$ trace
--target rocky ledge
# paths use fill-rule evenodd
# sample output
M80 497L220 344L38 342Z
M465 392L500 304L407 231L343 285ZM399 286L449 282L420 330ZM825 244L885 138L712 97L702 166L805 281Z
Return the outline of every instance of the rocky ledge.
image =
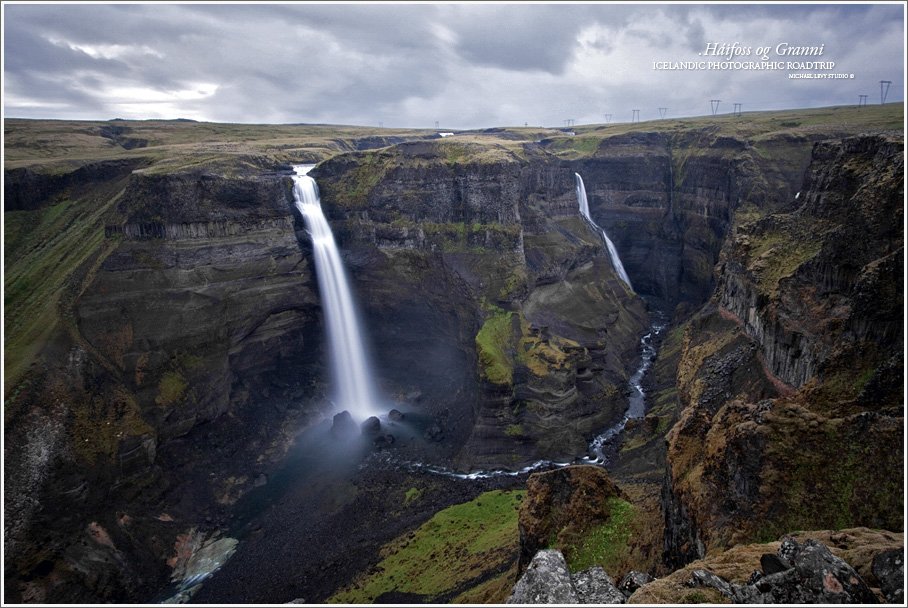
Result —
M507 603L524 604L620 604L624 603L657 604L667 603L826 604L850 604L903 603L903 536L863 529L836 532L810 532L784 538L781 542L759 545L739 546L655 580L645 574L633 571L626 574L618 584L600 567L596 566L577 572L571 572L562 553L551 548L537 552L511 593Z

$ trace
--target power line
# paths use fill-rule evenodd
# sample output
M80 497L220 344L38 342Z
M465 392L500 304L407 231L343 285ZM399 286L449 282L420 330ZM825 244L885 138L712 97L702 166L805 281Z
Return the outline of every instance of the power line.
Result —
M717 99L712 99L710 100L712 115L715 116L716 114L721 100Z
M889 87L891 85L891 81L885 80L880 80L881 92L881 105L885 104L885 100L888 95ZM883 89L885 84L885 90Z
M659 107L661 108L658 108L661 120L662 119L664 119L666 115L668 108L664 107Z
M867 101L868 95L864 94L859 94L859 100L858 107L863 107L867 105Z
M632 112L632 123L639 123L639 114L640 110L638 109L633 109Z
M734 103L734 108L733 112L735 117L740 117L741 115L742 104L740 103Z
M606 125L610 124L610 122L612 118L612 114L604 114L605 122Z

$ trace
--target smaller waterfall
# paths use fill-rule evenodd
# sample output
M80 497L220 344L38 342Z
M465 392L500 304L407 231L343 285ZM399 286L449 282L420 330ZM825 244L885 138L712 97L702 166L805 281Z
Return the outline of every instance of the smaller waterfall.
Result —
M340 255L333 234L321 207L318 188L315 180L306 175L313 165L294 166L294 197L297 208L302 215L311 235L320 294L326 323L338 409L349 411L353 417L361 420L376 414L379 409L376 405L370 371L368 366L353 298Z
M623 266L616 248L606 232L593 221L590 215L588 201L583 180L579 174L575 172L575 178L577 198L581 213L590 223L594 228L600 232L605 242L608 253L613 266L620 279L633 291L633 287Z

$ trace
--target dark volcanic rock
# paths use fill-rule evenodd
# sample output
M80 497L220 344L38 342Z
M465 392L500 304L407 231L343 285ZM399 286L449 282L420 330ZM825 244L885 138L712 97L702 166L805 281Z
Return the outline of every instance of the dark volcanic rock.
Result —
M335 437L348 437L356 434L357 430L356 424L349 412L345 410L333 416L331 432Z
M373 445L378 448L386 447L390 446L394 444L396 440L393 434L384 434L376 437L373 441Z
M666 561L677 567L707 553L764 535L780 536L790 530L858 526L895 530L903 528L902 478L889 473L902 468L903 394L901 383L903 364L903 236L899 228L904 212L903 140L898 136L878 135L817 144L802 184L797 210L737 220L720 256L715 297L689 323L678 369L679 420L668 437L668 467L663 505L666 516Z
M808 540L802 545L791 539L786 539L775 560L770 560L772 572L767 572L753 584L736 585L706 570L694 570L689 585L712 587L736 603L789 604L819 603L826 604L858 603L871 604L878 603L876 597L856 571L843 560L833 555L825 545L814 540ZM778 569L789 563L790 568Z
M785 571L793 566L790 561L790 558L782 556L782 550L780 549L779 555L771 554L765 554L761 557L760 562L763 576L774 574Z
M396 409L389 410L388 417L390 421L399 422L404 420L405 416L403 413Z
M635 570L631 570L622 578L618 585L618 589L627 597L629 597L638 589L644 585L652 581L653 577L646 573L640 572Z
M879 580L881 590L888 602L896 604L904 604L904 548L900 548L881 552L874 556L872 563L872 573Z
M361 425L362 432L363 434L374 435L380 432L381 428L381 424L379 419L375 416L371 416L364 421Z
M424 432L424 438L430 441L437 442L441 441L444 437L444 433L441 427L436 423L432 423Z
M351 263L351 275L363 303L373 342L382 355L376 363L384 382L401 394L416 392L424 396L419 408L434 416L449 409L451 415L444 422L445 442L462 446L453 461L458 469L515 468L543 459L566 460L584 454L590 436L621 416L624 405L622 390L646 320L642 302L617 279L601 239L579 215L572 167L540 151L526 159L499 146L438 140L411 142L373 152L338 155L315 169L324 207ZM463 158L452 162L451 152L456 149Z

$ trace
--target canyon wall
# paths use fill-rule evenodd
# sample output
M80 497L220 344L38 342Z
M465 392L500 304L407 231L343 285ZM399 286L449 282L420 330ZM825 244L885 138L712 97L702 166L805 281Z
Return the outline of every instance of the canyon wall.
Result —
M93 247L83 263L65 250L55 259L56 269L70 264L56 318L38 363L28 368L6 406L6 517L7 575L18 597L31 601L96 601L115 598L146 598L163 584L178 535L227 508L286 447L301 425L322 413L326 394L319 303L309 259L299 245L300 229L289 205L289 179L276 175L215 175L189 171L121 174L117 165L101 177L70 175L54 200L46 200L43 188L20 190L36 209L34 223L72 208L87 208L75 221L86 227L83 241ZM33 251L58 247L65 234L48 234L46 243L14 258L13 268L46 262ZM28 289L22 280L14 287Z
M585 454L586 440L623 413L623 389L646 316L641 302L616 278L600 237L580 218L571 167L520 147L439 141L402 144L391 149L334 158L315 169L326 209L345 249L378 357L380 372L394 394L416 396L420 406L441 414L460 454L456 461L464 468L519 467L539 459L570 459Z
M739 542L771 539L790 529L863 525L901 530L902 378L903 141L895 135L841 139L822 129L733 134L702 124L694 127L525 141L470 137L412 141L362 139L313 169L363 311L380 387L390 401L425 414L437 425L435 459L458 469L519 468L540 459L564 461L584 455L587 441L623 414L627 379L637 362L649 302L675 321L655 366L651 416L628 433L647 451L639 461L620 464L621 470L650 481L664 467L665 560L673 566ZM168 563L195 526L212 528L281 456L298 431L330 408L320 307L304 225L293 209L289 173L272 159L228 158L208 167L140 156L54 170L19 168L6 171L7 398L5 412L7 598L40 602L147 600L171 573ZM592 216L617 245L636 292L617 279L599 235L579 215L573 172L586 181Z
M668 461L664 492L667 559L679 566L712 550L747 541L770 539L793 529L857 526L902 530L903 333L903 143L900 136L865 136L816 144L793 211L738 219L722 253L716 291L711 303L689 323L678 370L681 419L668 436Z

